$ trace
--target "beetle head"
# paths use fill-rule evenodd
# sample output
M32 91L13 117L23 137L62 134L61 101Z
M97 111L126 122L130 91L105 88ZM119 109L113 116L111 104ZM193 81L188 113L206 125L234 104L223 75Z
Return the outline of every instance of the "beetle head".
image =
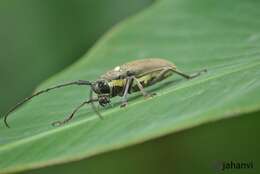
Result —
M92 90L96 93L98 97L98 101L101 106L105 106L110 103L110 93L111 89L109 85L108 81L104 80L99 80L95 82L92 85Z
M104 107L108 104L110 103L110 99L109 96L105 95L99 95L98 97L98 101L100 105Z

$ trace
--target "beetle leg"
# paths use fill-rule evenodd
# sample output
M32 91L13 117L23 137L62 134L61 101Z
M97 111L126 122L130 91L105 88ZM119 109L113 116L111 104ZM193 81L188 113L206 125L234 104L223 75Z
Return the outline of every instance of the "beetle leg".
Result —
M172 69L171 67L171 71L172 71L178 74L179 75L180 75L187 79L191 79L196 77L200 75L201 73L206 72L207 72L207 69L202 69L204 70L199 71L196 73L189 75L182 72L176 69Z
M83 103L73 110L73 111L70 115L70 116L61 121L56 121L51 124L54 126L60 126L66 123L72 119L75 114L79 109L85 105L94 102L91 100L90 100L83 102Z
M148 98L153 96L154 94L155 96L155 93L151 93L151 94L146 92L144 89L144 88L137 78L135 77L132 78L136 81L138 87L145 98Z
M95 104L93 103L95 102L92 102L90 103L92 108L99 117L101 119L103 119L102 115L100 114ZM90 91L89 97L91 101L94 101L95 100L93 96L93 91L91 88Z
M130 86L131 82L132 84L133 77L128 77L126 81L124 92L122 102L120 106L120 107L124 107L127 106L128 102L127 101L127 97Z
M160 81L164 79L166 74L170 71L171 71L171 68L166 68L160 72L156 77L156 78L151 81L150 84L150 85L154 85L153 84Z

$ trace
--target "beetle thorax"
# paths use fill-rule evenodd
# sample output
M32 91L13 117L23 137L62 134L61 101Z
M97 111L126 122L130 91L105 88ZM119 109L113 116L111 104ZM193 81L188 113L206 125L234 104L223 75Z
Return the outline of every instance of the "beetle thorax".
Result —
M103 80L97 80L92 86L93 91L97 94L99 95L102 94L110 94L110 90L111 92L110 87L108 81L101 79Z

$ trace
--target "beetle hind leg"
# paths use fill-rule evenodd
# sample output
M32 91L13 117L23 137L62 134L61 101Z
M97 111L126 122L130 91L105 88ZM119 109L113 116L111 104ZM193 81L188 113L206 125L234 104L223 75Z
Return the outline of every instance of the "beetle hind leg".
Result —
M190 75L188 74L186 74L176 69L171 69L171 71L177 74L182 76L187 79L191 79L197 77L201 75L201 73L207 72L207 69L204 69L195 73Z
M152 85L158 82L163 80L164 79L168 77L168 73L171 72L172 72L172 68L166 68L162 70L156 77L156 78L153 79L150 83L150 85Z

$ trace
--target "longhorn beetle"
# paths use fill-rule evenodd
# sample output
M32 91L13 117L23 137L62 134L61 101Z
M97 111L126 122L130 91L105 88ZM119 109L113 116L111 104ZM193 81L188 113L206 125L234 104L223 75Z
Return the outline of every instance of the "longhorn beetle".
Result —
M117 96L121 96L122 100L121 107L125 107L127 104L127 96L133 92L140 91L145 98L150 97L155 94L147 93L143 88L150 86L167 78L175 73L187 79L191 79L198 76L203 72L207 72L206 68L194 74L190 75L184 73L178 70L174 64L169 61L163 59L155 58L150 59L141 59L126 63L120 66L116 66L114 69L109 71L104 74L97 80L92 82L90 81L80 80L72 82L62 84L49 88L37 92L31 96L26 98L22 101L18 103L12 108L4 115L4 122L7 127L10 127L7 122L7 118L9 114L15 110L20 106L26 102L37 96L55 89L72 85L90 86L90 99L84 102L76 108L74 110L68 117L61 121L57 121L52 123L52 125L57 126L61 125L71 120L77 111L86 104L90 104L99 117L102 119L102 117L93 102L97 102L103 107L110 103L110 98ZM93 98L93 92L97 94L97 97Z

